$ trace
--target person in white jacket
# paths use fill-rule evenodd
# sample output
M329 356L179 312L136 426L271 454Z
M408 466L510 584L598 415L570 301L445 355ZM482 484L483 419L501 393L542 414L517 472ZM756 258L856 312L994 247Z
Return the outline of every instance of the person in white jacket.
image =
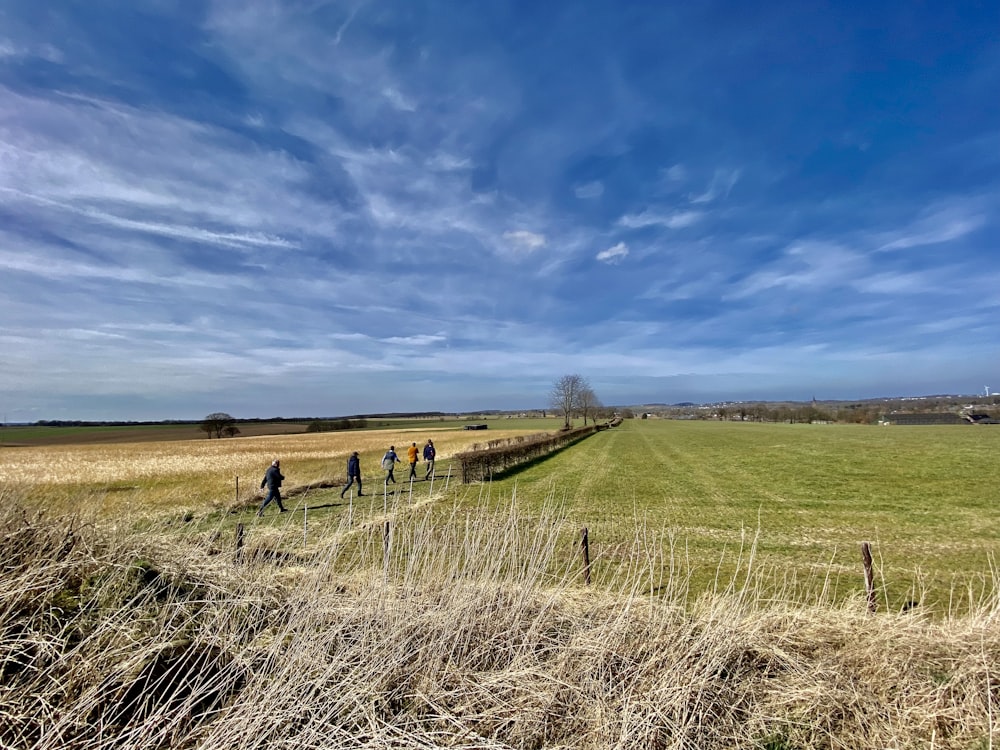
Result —
M389 482L396 483L393 472L394 470L395 464L401 462L394 450L394 446L390 446L389 450L384 455L381 463L382 467L386 472L385 484L387 485Z

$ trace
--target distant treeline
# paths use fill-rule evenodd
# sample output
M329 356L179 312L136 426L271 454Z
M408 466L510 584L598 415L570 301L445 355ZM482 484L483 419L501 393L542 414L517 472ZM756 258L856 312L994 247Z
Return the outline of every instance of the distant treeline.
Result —
M180 425L199 425L202 420L171 420L149 421L98 421L76 420L38 420L30 425L42 427L114 427L137 426Z
M368 420L363 419L312 420L309 424L306 431L311 433L316 432L326 432L339 431L351 429L363 429L368 427Z

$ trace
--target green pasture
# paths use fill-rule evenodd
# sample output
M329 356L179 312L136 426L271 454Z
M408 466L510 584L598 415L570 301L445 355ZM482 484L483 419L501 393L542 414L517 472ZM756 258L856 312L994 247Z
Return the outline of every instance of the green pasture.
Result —
M588 528L595 576L607 575L627 563L635 564L636 548L673 549L674 562L690 576L692 590L700 591L726 581L746 565L749 543L756 538L754 566L767 572L773 588L840 599L864 589L860 543L871 542L883 606L962 607L993 588L992 569L1000 532L996 503L1000 485L1000 429L989 426L892 427L649 420L629 420L618 428L597 434L538 464L494 483L490 491L498 497L515 493L519 505L535 506L544 497L559 504L574 525Z

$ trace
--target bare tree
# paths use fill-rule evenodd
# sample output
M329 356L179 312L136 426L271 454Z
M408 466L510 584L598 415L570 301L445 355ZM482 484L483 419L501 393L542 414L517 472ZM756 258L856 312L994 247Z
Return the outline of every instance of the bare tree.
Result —
M569 428L574 413L580 410L580 402L581 394L585 391L590 391L590 386L584 378L577 374L561 376L554 384L550 394L550 404L555 411L564 417L564 427Z
M579 390L583 387L583 377L575 375L565 375L556 380L550 393L550 404L554 411L564 417L564 427L570 427L574 408Z
M601 406L600 401L590 386L586 384L580 390L577 395L576 408L583 418L583 426L587 425L588 416L592 416L595 423L597 419L596 412Z

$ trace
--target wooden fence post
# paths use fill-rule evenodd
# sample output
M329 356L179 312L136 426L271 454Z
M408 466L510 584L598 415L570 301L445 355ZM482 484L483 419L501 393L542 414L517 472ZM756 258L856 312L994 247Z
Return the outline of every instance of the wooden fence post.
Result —
M235 480L235 502L238 507L239 504L239 477L240 476L236 475Z
M874 584L873 561L869 542L862 542L861 546L861 550L864 567L865 583L867 599L867 604L869 613L875 613L877 604Z
M243 558L244 536L244 523L239 523L236 528L235 545L235 559L237 563L242 562Z
M388 577L390 565L390 546L391 540L390 523L388 519L384 521L383 530L383 583L388 583Z
M589 532L587 527L583 527L581 535L581 549L583 557L584 568L583 568L585 584L589 586L591 582L590 557L589 552Z

